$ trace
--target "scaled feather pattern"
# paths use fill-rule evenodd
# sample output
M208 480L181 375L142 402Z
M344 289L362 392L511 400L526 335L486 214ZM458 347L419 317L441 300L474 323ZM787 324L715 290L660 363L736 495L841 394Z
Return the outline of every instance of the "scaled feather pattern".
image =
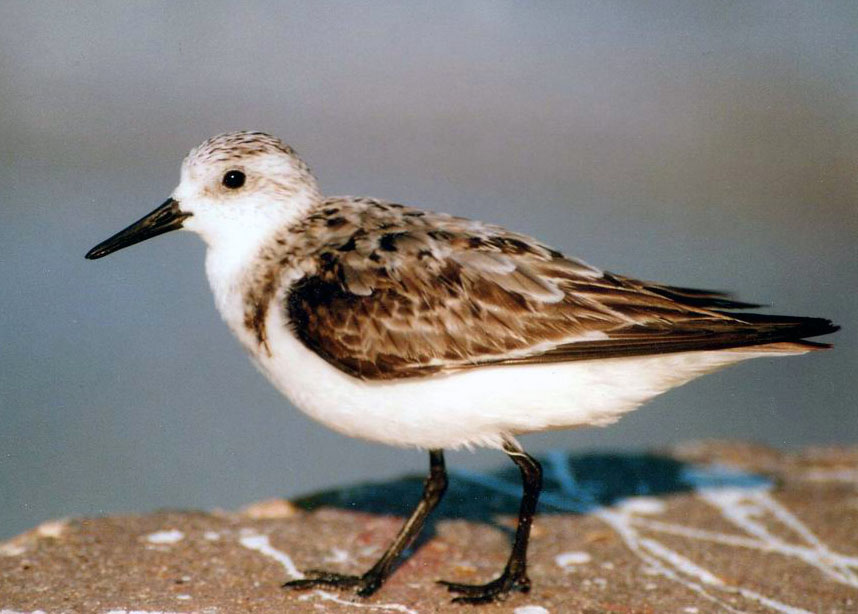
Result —
M282 231L262 251L262 261L269 263L247 287L245 321L262 345L266 341L265 320L272 300L284 289L278 308L283 309L297 338L335 367L361 379L384 380L453 372L484 365L539 363L740 347L788 341L797 350L821 346L799 339L835 330L826 319L748 315L721 311L754 306L732 300L724 293L666 286L611 274L565 256L530 237L497 226L367 198L337 197L324 200L307 216ZM283 270L302 271L297 281L276 278Z

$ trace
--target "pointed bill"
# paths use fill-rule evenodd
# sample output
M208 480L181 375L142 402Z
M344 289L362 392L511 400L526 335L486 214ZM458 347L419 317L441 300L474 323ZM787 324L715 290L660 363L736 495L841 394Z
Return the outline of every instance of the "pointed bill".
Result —
M94 247L85 255L85 259L98 259L124 248L161 234L181 228L184 220L192 214L180 211L178 202L172 198L168 198L163 204L147 215Z

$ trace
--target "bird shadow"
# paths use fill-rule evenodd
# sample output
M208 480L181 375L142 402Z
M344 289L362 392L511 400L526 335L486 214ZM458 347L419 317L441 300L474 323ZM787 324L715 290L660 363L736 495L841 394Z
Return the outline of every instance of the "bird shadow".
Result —
M556 451L538 457L544 468L544 486L537 514L581 514L600 507L611 506L631 497L658 497L690 492L703 488L752 488L770 484L769 478L717 465L702 465L683 462L671 457L652 453L602 453L572 454ZM496 521L499 516L515 516L522 493L518 469L512 466L488 473L479 473L451 470L449 484L445 497L430 517L414 548L418 548L436 533L436 523L443 520L458 519L492 525L508 533L512 530ZM365 483L324 491L297 499L293 502L305 510L331 507L371 514L406 517L410 514L420 497L424 477L408 476L383 482Z

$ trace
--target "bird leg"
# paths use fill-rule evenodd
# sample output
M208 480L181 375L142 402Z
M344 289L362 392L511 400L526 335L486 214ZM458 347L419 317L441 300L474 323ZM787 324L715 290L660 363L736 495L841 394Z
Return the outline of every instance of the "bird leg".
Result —
M510 439L504 443L503 449L518 466L522 476L523 492L514 542L509 559L501 575L493 581L483 585L472 585L443 581L439 582L453 592L461 593L461 596L454 598L453 602L460 603L478 604L504 599L510 591L529 592L530 582L526 573L526 560L528 541L539 494L542 487L542 469L540 463L521 449L519 445Z
M390 574L394 564L406 547L416 538L423 526L427 517L440 501L447 487L448 482L442 450L430 450L430 472L424 483L424 488L420 501L391 544L377 562L361 576L342 574L320 570L305 570L306 578L286 582L282 587L301 590L322 586L341 588L353 588L359 596L369 596L379 588Z

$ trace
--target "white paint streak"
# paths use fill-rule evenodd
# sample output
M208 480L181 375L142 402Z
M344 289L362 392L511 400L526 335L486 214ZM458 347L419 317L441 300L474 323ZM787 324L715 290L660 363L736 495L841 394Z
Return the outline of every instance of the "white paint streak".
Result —
M790 606L747 588L740 587L734 591L749 599L756 601L761 604L783 614L815 614L802 608Z
M271 546L268 536L253 533L249 530L242 530L243 535L239 541L241 545L249 549L257 551L280 563L284 568L287 574L294 579L302 579L306 576L297 569L289 555ZM344 600L333 594L322 590L317 590L310 594L303 595L299 599L303 601L315 597L324 601L328 601L356 608L363 608L373 610L402 612L404 614L420 614L416 611L399 604L375 604L361 603Z
M26 548L19 544L8 542L0 545L0 556L7 556L11 557L20 555L26 552ZM6 611L0 611L1 614Z
M699 492L701 498L720 510L721 514L733 524L757 538L763 545L762 549L776 552L799 559L818 569L832 580L858 589L858 577L850 567L858 567L853 557L845 557L831 551L804 523L772 497L766 488L748 489L725 488L721 489L704 488ZM793 544L772 533L763 521L767 516L773 518L783 526L794 532L805 544Z
M400 604L375 604L354 602L342 599L336 595L322 590L316 590L313 594L325 601L328 601L347 606L372 610L390 611L401 612L404 614L420 614L417 611Z
M620 502L615 506L629 514L651 515L663 513L666 506L662 501L652 497L633 497Z
M184 533L175 529L173 530L165 530L156 532L151 534L146 537L147 541L154 544L171 544L176 543L184 538Z
M720 533L676 524L645 519L632 519L633 525L652 531L685 537L696 540L707 541L724 545L747 548L765 552L770 552L802 558L813 556L813 552L808 547L783 543L779 544L754 538L737 535ZM827 560L848 567L858 567L858 556L845 555L831 552Z
M332 563L339 564L348 562L352 560L352 558L348 552L349 551L336 547L331 548L331 555L325 557L324 562L328 563Z
M281 564L289 576L294 579L304 579L304 574L297 569L289 555L271 546L268 536L256 534L249 534L240 538L240 544L245 547L258 552L273 559Z
M632 521L633 515L618 513L608 508L599 507L593 514L611 526L620 536L628 548L645 564L652 575L658 575L677 583L681 584L698 595L722 608L731 614L743 614L741 610L736 609L726 602L707 591L704 585L685 576L682 571L672 565L680 555L663 545L656 551L647 548L642 542L643 538L633 526Z
M48 538L53 538L55 539L61 537L68 525L68 520L64 519L49 521L43 523L37 527L36 531L39 537Z
M542 503L561 510L594 515L613 528L631 551L644 563L643 573L660 576L680 584L730 614L744 614L733 599L740 597L780 614L812 614L805 609L790 605L746 587L729 585L705 568L653 538L642 535L638 529L766 552L774 552L799 560L820 570L829 579L852 586L858 586L855 571L858 567L858 558L832 551L795 515L771 496L769 483L756 476L740 473L725 467L695 467L683 472L683 479L707 502L719 509L723 517L749 535L728 534L640 517L664 512L664 503L656 499L637 497L608 508L598 505L589 492L577 484L570 470L568 456L560 451L549 455L545 473L559 484L559 489L543 491ZM520 493L518 485L494 477L467 472L456 472L462 477L485 487L517 497ZM764 522L767 518L780 524L796 535L801 543L792 543L772 534ZM690 606L682 610L687 614L694 614L700 609ZM720 597L717 592L733 597L730 602ZM839 474L834 479L847 477Z
M639 544L655 556L667 562L674 568L686 575L691 576L696 578L705 584L722 586L724 584L722 580L706 570L692 562L687 558L666 547L659 542L655 540L647 538L641 538Z
M743 614L727 603L708 593L703 586L685 578L675 570L663 564L660 559L647 552L639 543L641 538L629 520L632 514L598 506L586 490L578 486L569 470L567 457L562 451L549 454L547 468L560 485L560 491L543 491L541 498L542 503L560 509L577 513L589 513L599 518L611 526L623 540L627 547L645 563L645 573L662 576L682 584L699 595L723 608L731 614ZM465 477L482 485L515 496L520 496L518 486L496 478L479 474L457 472Z
M571 552L567 552L559 554L555 556L555 562L559 567L566 568L591 562L591 557L587 552L579 551L575 551Z
M560 483L560 491L544 490L540 497L542 504L577 513L589 513L601 519L614 529L629 549L645 563L644 573L661 576L681 584L702 597L716 604L731 614L744 614L739 610L733 608L726 602L708 593L703 586L687 579L671 568L663 564L659 559L643 549L639 544L640 536L632 526L627 514L608 508L598 506L586 490L578 486L568 468L568 460L565 454L558 452L549 454L546 475L550 472L551 476ZM520 490L518 486L504 480L481 474L459 471L455 474L481 485L515 497L520 497Z
M541 606L533 605L527 605L525 606L521 606L514 609L513 614L549 614L549 611L545 608Z

